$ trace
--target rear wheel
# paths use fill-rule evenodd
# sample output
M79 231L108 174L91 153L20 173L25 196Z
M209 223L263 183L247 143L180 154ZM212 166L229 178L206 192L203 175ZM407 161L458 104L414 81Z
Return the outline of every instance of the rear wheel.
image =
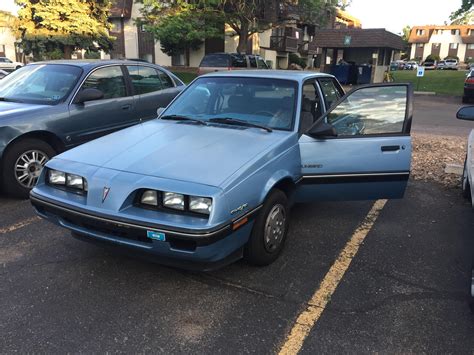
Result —
M21 198L29 198L29 192L35 185L46 162L56 154L53 148L43 141L36 139L25 139L16 143L8 149L3 159L2 172L2 178L4 191L10 195Z
M254 224L250 238L244 250L244 257L251 264L260 266L269 265L277 259L283 248L287 235L289 223L289 206L287 197L281 190L273 190L266 199L261 211Z

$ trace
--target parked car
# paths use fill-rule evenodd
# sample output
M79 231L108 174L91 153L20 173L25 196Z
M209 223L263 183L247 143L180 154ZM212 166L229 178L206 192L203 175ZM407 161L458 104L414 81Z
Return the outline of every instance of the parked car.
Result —
M435 61L425 61L423 64L423 65L425 68L425 70L432 70L436 69L437 65L437 62Z
M443 70L458 70L458 61L455 59L447 59L438 62L436 69Z
M467 103L470 101L474 98L474 70L471 70L465 80L464 85L464 91L463 95L462 100L463 103Z
M129 61L66 61L42 62L28 65L10 74L0 81L0 174L4 190L12 195L20 197L28 197L29 190L33 187L44 165L52 156L78 145L112 132L155 117L157 108L168 104L185 86L176 76L159 66Z
M159 119L112 134L63 153L49 161L31 195L31 201L40 216L72 231L74 236L90 241L101 242L150 255L161 263L201 269L217 268L244 256L251 264L266 265L276 260L284 245L289 225L291 202L399 198L403 196L410 170L411 149L412 91L410 84L380 84L356 88L342 99L343 89L332 75L300 71L233 71L213 73L197 78L162 112Z
M474 209L474 206L474 136L474 129L472 129L468 138L466 157L465 159L462 180L462 186L463 196L471 202ZM457 118L463 120L467 120L474 121L474 106L467 106L459 109L457 113ZM470 304L471 310L474 314L474 259L473 261L473 265L471 281L470 296Z
M23 63L17 62L12 61L6 57L0 57L0 69L3 70L8 71L10 72L20 68L23 66Z
M442 60L438 62L436 66L437 71L438 70L442 70L446 69L446 64L444 60Z
M198 75L219 71L232 70L255 69L270 69L263 58L257 55L250 55L234 53L212 53L204 56L199 66Z
M401 60L396 60L398 61L392 61L390 64L390 71L403 70L405 67L405 62Z
M9 73L7 71L3 70L0 69L0 79L2 79L8 75Z
M408 61L410 62L406 62L404 68L406 70L416 70L418 66L418 63L414 61Z

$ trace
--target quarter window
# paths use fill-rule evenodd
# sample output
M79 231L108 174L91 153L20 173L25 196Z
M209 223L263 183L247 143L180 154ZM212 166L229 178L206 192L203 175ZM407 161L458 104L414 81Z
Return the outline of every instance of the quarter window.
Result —
M250 67L255 68L257 68L257 62L255 57L253 56L251 56L249 57Z
M121 68L118 66L111 66L96 70L86 79L82 86L82 90L89 88L94 88L102 91L104 95L104 99L123 97L127 96L125 82Z
M257 64L259 69L268 69L268 67L265 61L261 58L257 58Z
M326 104L327 109L331 108L335 102L336 102L342 97L342 93L341 92L334 82L334 80L330 78L321 78L323 79L319 79L319 80Z
M127 66L134 90L135 95L139 95L144 94L161 90L163 87L162 83L158 75L158 73L154 68L143 66Z
M167 74L163 72L158 70L160 80L164 89L174 87L174 84L172 80Z

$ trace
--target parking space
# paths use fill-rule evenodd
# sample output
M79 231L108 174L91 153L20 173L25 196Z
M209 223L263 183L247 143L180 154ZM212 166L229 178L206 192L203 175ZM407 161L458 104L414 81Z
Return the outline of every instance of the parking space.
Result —
M65 231L40 220L30 219L33 213L27 201L1 199L0 266L0 308L0 349L5 352L104 351L142 352L147 351L173 353L183 352L260 353L275 353L285 344L299 314L307 308L309 301L353 233L372 207L373 202L321 203L296 206L293 210L288 244L281 258L269 267L255 268L239 262L212 273L196 273L164 267L150 262L132 258L73 239ZM302 353L387 351L392 352L465 352L474 347L471 335L474 327L467 303L471 260L473 220L471 207L463 201L458 190L448 190L433 184L411 182L405 199L388 201L329 301L328 305L303 342Z

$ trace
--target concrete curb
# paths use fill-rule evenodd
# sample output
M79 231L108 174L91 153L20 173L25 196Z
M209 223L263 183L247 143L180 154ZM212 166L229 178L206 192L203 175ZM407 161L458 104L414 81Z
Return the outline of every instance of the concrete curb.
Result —
M417 95L436 95L436 93L434 92L428 92L418 91L414 91L414 94Z

